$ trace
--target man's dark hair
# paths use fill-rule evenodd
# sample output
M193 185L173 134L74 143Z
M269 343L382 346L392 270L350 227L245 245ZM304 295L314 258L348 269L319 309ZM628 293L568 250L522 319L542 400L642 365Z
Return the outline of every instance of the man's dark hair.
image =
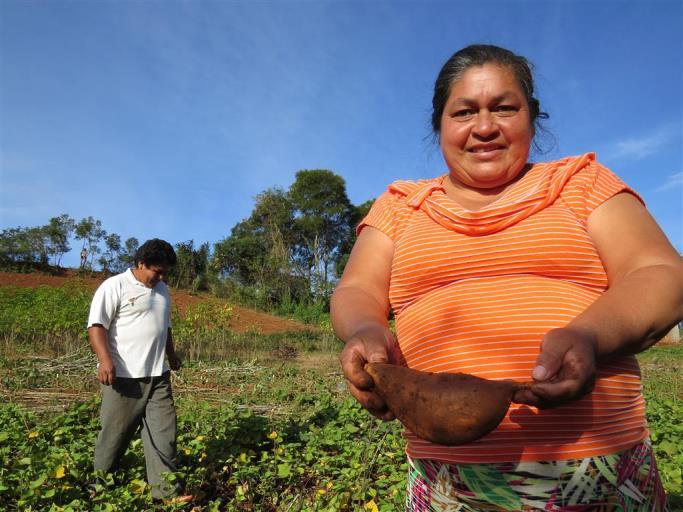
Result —
M143 243L137 250L134 257L134 261L136 266L141 262L147 266L156 265L162 265L175 266L177 260L175 252L171 244L161 239L150 239Z
M507 49L491 45L470 45L456 52L443 66L435 82L432 103L432 112L431 123L434 135L438 137L440 132L441 117L450 93L452 85L459 80L468 69L490 63L509 68L513 73L520 88L523 92L529 108L531 125L535 133L537 128L542 128L538 120L549 118L548 114L541 111L538 99L534 97L534 81L532 71L532 66L526 58L515 54Z

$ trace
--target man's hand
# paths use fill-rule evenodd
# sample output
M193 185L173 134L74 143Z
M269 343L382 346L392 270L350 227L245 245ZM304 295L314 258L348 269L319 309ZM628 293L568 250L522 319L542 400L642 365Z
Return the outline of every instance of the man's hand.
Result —
M170 368L175 371L177 371L181 368L182 364L182 362L180 358L175 351L167 354L168 359Z
M116 378L116 371L113 362L109 359L108 361L102 362L98 365L98 378L99 382L105 385L112 385Z
M531 387L517 392L514 398L515 402L531 405L541 408L553 407L574 400L578 399L592 391L596 377L596 357L597 341L591 334L583 331L568 327L550 330L544 337L541 346L541 351L537 359L532 375L534 382Z
M99 361L97 373L99 382L105 385L112 385L116 378L116 370L109 351L108 344L108 331L100 324L93 324L88 330L89 342Z
M166 353L169 363L170 368L175 371L179 370L182 366L182 362L176 351L173 339L172 329L169 326L167 334L166 348L165 346Z

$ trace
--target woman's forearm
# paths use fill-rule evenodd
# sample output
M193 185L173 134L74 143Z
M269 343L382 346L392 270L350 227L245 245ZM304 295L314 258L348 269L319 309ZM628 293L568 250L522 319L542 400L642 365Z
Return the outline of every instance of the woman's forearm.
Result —
M597 341L597 358L608 358L612 356L639 353L653 345L683 318L683 264L662 264L639 268L621 279L566 327L582 331L592 336Z
M361 330L375 326L384 330L388 328L388 321L389 307L388 302L380 302L370 294L358 287L342 285L335 290L331 302L331 321L336 334L340 339L346 342Z

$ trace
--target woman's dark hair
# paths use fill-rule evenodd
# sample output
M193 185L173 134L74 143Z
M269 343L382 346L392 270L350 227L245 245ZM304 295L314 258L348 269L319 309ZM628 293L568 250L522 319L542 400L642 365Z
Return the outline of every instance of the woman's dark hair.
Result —
M532 72L532 65L523 57L503 48L491 45L470 45L458 51L443 65L435 82L432 103L433 108L431 122L434 134L439 137L441 118L453 84L458 81L467 70L472 67L492 63L507 67L513 72L520 88L524 94L530 110L530 121L535 134L536 128L540 128L539 119L545 119L549 117L547 113L540 111L540 105L538 99L534 97L534 82Z
M143 243L136 251L134 257L134 261L136 266L141 262L147 266L156 265L162 265L175 266L177 260L175 252L171 244L161 239L150 239Z

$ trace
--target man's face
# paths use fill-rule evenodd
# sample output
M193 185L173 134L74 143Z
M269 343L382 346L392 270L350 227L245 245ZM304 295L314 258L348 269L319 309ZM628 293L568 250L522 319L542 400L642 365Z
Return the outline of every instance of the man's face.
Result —
M143 262L138 262L136 269L136 278L147 287L152 288L162 280L168 273L171 268L167 265L156 265L158 264L148 265Z

